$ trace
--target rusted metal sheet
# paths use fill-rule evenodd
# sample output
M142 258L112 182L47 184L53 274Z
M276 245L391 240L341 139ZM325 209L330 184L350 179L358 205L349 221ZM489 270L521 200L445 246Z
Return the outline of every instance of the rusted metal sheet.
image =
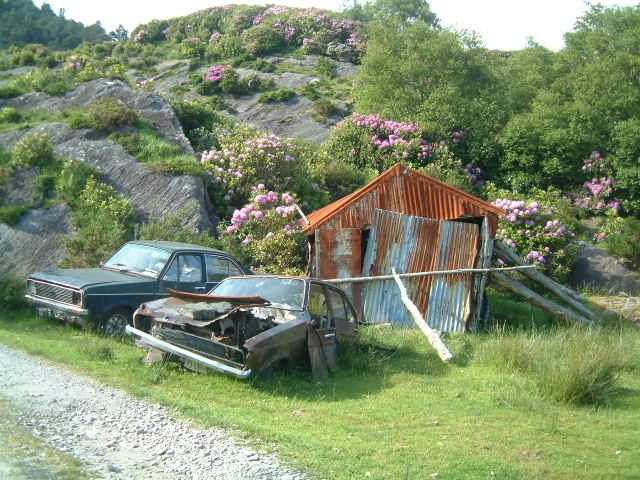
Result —
M372 230L364 260L363 275L382 275L391 273L393 266L400 273L468 268L474 268L478 245L478 225L456 222L449 222L374 209L372 221ZM406 282L408 294L433 328L449 331L461 331L466 328L469 315L472 273L464 274L413 278ZM413 320L404 307L397 293L397 287L391 279L367 284L363 294L365 319L373 323L389 322L398 326L414 327Z
M472 274L467 274L442 276L435 279L429 292L427 322L432 328L450 332L460 332L466 330L471 306ZM471 268L474 266L477 253L478 229L477 225L446 221L441 223L436 270Z
M347 228L341 229L334 229L324 228L315 232L316 239L315 244L315 255L316 273L319 278L344 278L362 275L362 230ZM361 286L349 284L342 287L348 295L359 313L362 314L361 305Z
M310 224L303 229L308 234L320 228L364 228L372 224L373 213L376 208L410 215L442 220L450 220L465 216L478 217L491 216L491 227L494 234L498 216L504 214L502 210L467 193L409 168L396 164L364 187L341 199L307 216Z

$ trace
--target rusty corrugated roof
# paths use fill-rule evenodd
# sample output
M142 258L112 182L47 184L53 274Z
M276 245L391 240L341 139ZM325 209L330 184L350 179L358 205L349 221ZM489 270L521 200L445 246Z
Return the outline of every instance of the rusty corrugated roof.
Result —
M401 198L387 200L384 204L394 203L398 208L390 208L390 205L372 205L366 210L377 207L400 211L402 213L425 216L429 210L437 211L439 215L432 215L432 218L451 219L458 217L462 212L474 215L491 213L499 216L504 215L504 211L468 193L421 173L397 163L365 186L338 200L308 215L309 224L302 231L308 234L340 214L347 208L355 204L360 199L377 190L382 190L381 195L396 195ZM403 180L411 179L411 183L416 183L428 188L414 189L408 188L403 192L396 191L392 188L384 188L385 184L396 179ZM452 197L458 200L452 202Z

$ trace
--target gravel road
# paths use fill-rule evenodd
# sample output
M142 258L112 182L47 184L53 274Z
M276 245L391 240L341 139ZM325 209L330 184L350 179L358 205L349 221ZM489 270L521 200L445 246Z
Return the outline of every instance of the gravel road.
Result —
M171 410L133 397L123 392L100 384L92 380L41 360L0 345L0 392L11 404L20 409L17 422L46 444L78 459L85 467L91 478L148 480L253 479L304 480L307 476L284 467L274 456L248 447L226 430L212 428L203 430L175 418Z

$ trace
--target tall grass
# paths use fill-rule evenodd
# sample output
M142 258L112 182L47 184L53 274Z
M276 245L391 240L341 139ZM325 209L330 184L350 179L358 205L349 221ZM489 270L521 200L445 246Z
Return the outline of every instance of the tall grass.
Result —
M543 331L515 332L497 331L488 339L481 343L478 353L478 361L510 374L524 377L525 382L520 382L521 388L533 388L535 394L545 399L569 405L610 405L618 389L617 381L621 373L626 370L634 370L640 367L638 356L638 334L625 334L624 330L608 328L598 329L571 328Z

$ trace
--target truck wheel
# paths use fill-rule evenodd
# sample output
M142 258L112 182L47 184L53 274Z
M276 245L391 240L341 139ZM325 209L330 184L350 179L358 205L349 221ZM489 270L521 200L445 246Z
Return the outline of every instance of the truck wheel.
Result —
M105 314L102 327L105 334L111 336L121 336L125 334L125 327L129 324L131 324L131 313L126 309L121 308L112 310Z

